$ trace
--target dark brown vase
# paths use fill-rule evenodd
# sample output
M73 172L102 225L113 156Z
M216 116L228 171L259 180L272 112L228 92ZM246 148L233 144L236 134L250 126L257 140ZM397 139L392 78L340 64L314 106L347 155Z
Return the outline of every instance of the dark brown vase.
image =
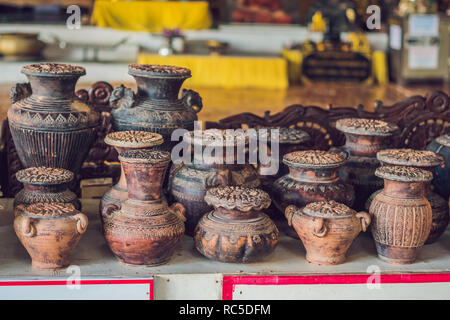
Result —
M162 191L162 185L165 173L170 160L170 154L164 151L142 150L131 150L120 154L119 157L126 179L128 191L128 199L122 202L120 208L114 204L110 204L105 207L104 234L110 248L120 262L136 265L145 265L154 266L164 264L169 261L182 238L184 233L184 208L181 204L176 203L169 207Z
M81 210L81 204L76 195L76 194L69 190L68 187L69 183L73 180L74 174L69 170L58 168L36 167L32 167L30 168L21 170L16 173L16 177L19 182L23 183L24 188L16 194L14 201L14 207L15 207L21 204L26 205L39 202L44 203L72 203L77 210Z
M384 189L374 197L369 209L372 219L372 234L375 241L378 256L384 261L395 264L409 264L415 261L418 251L424 244L428 237L431 229L432 219L432 210L430 204L425 196L425 184L431 182L432 178L432 174L428 171L418 168L403 166L383 166L376 169L375 174L384 180Z
M435 152L443 156L445 160L444 165L436 167L434 171L434 175L433 184L435 188L435 191L446 199L450 196L450 133L445 135L440 136L433 141L427 146L427 150Z
M254 167L247 162L243 164L237 164L237 157L231 164L227 163L226 154L226 145L221 145L222 150L222 154L208 154L202 157L203 153L207 147L214 143L216 137L226 138L225 131L216 129L210 129L208 130L185 133L184 142L190 145L194 150L196 146L202 151L201 154L194 152L193 160L189 163L172 165L169 181L169 193L174 200L183 204L186 209L186 234L193 236L195 228L200 218L207 212L211 211L212 207L205 202L204 198L207 189L218 186L236 185L254 188L260 186L260 181L257 173ZM237 138L230 143L236 156L238 148L245 148L249 141L245 139L241 140ZM194 140L194 132L197 135Z
M162 135L164 139L162 149L170 151L177 142L171 142L171 133L178 128L183 128L189 130L194 130L194 123L197 119L197 113L202 109L202 100L199 94L192 90L183 90L181 99L179 99L179 91L184 81L192 76L190 69L173 66L147 65L130 64L128 73L135 78L138 89L136 94L130 89L123 86L117 87L111 95L110 103L113 108L111 112L114 131L122 131L131 130L156 132Z
M163 139L161 135L156 133L141 131L120 131L109 133L105 138L105 142L106 144L114 147L116 151L120 154L126 151L138 149L148 149L163 144ZM128 197L128 193L125 175L121 166L121 174L117 183L109 190L105 193L100 202L100 213L101 221L103 222L105 214L104 209L110 204L114 204L119 207L122 201L126 200Z
M85 69L78 66L52 63L31 64L22 68L22 72L27 76L29 83L17 84L12 88L11 95L12 105L8 111L8 119L12 137L20 159L24 167L37 167L41 166L67 169L73 172L76 177L87 153L95 137L97 128L99 124L99 114L75 96L74 91L76 83L80 76L85 75Z
M435 167L440 166L444 164L444 159L442 156L431 151L407 149L387 149L377 153L377 157L382 165L395 165L417 167L431 172L432 173ZM432 211L432 224L430 234L425 244L431 244L438 240L440 236L444 233L449 223L450 218L448 204L444 198L431 190L431 183L425 182L425 196L431 205ZM367 202L366 207L369 208L371 200L382 190L379 190L372 195Z
M194 239L196 249L207 258L224 262L245 263L261 260L275 249L279 239L279 234L275 225L267 215L262 212L271 202L268 194L262 190L235 186L211 188L206 192L205 201L215 209L203 216L196 227Z
M376 153L381 150L388 148L392 136L398 132L398 127L394 124L374 119L347 118L336 121L336 128L345 134L346 138L345 145L339 149L347 155L345 164L340 171L340 175L343 181L352 185L357 192L355 195L355 201L352 207L356 210L364 210L366 201L371 194L383 186L383 181L375 176L375 170L380 166L379 162L376 158Z

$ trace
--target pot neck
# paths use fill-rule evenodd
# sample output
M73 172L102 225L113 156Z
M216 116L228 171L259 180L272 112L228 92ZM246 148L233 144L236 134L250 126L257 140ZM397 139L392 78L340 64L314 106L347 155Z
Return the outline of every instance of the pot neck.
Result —
M424 182L403 182L384 179L384 187L383 192L388 195L393 197L404 198L417 198L425 196L425 187L426 187Z
M386 142L389 137L383 136L364 135L352 134L346 133L346 142L343 148L352 156L376 157L377 152L382 150L386 148Z
M45 185L25 184L24 185L24 189L26 192L35 193L53 193L62 192L68 189L68 184L64 183L60 184L52 185L51 184Z
M56 75L52 76L48 76L26 75L30 83L32 91L32 95L41 98L62 99L66 99L68 100L75 97L75 87L80 75L60 76Z
M302 182L325 183L331 183L337 181L339 178L339 168L324 168L320 169L312 168L307 168L289 167L289 177L297 181Z
M257 217L259 214L258 212L253 210L247 211L242 211L235 209L227 209L220 207L215 207L214 211L216 215L224 219L235 220L245 220Z
M140 97L158 100L164 100L175 101L179 99L179 94L181 87L183 83L187 78L183 78L181 77L177 78L161 77L153 77L141 76L133 75L136 81L138 90L136 94Z

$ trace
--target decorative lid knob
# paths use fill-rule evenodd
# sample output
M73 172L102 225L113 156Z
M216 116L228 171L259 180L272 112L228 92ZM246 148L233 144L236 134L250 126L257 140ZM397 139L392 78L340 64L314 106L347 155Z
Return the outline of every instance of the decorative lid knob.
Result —
M416 166L423 167L433 167L438 166L444 163L444 157L432 151L421 150L407 149L387 149L377 152L377 159L385 163L392 165Z
M248 135L243 131L239 131L219 129L209 129L205 130L197 130L186 132L184 135L184 141L192 145L197 145L215 147L213 146L222 147L234 147L240 145L247 145L249 141Z
M303 212L308 215L311 216L326 218L340 218L352 216L358 213L344 204L331 200L329 201L325 201L313 202L308 204L303 208Z
M382 166L376 169L375 174L378 177L385 179L402 182L425 182L432 181L433 177L432 173L426 170L414 167L389 165L387 166Z
M187 78L191 77L191 70L187 68L175 66L167 65L159 65L137 64L131 64L128 66L130 75L153 76L159 76L179 78Z
M320 150L308 150L304 151L297 151L284 155L283 159L283 163L291 167L319 168L333 168L338 167L344 164L345 160L343 156L339 154Z
M276 129L279 131L279 135L278 142L281 144L299 144L309 140L310 138L309 134L302 130L294 128L278 127L259 127L258 130L258 134L260 137L262 133L264 138L265 135L268 141L273 141L272 139L276 140L276 138L272 136L272 129Z
M25 65L22 69L22 73L30 75L58 75L62 76L66 75L71 76L77 75L81 76L86 74L85 68L76 65L56 63L40 63L36 64Z
M238 186L227 186L223 187L219 187L208 189L204 198L207 204L216 207L220 207L231 210L235 209L240 211L261 210L269 207L271 202L270 196L262 190L254 188L249 188Z
M397 125L383 121L375 119L355 118L346 118L337 120L335 128L345 133L350 133L362 135L388 136L390 136L397 132L399 129Z
M110 133L105 137L105 143L112 146L117 147L142 148L148 148L156 146L163 144L164 140L161 134L151 132L143 131L119 131Z

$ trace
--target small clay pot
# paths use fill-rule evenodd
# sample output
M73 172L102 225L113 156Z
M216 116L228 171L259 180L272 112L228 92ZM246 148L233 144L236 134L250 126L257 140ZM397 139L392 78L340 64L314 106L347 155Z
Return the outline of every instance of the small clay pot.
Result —
M14 222L14 229L20 241L26 249L31 257L32 261L32 267L38 269L59 269L67 267L70 263L70 257L75 247L87 228L88 222L88 218L82 213L76 210L72 203L35 203L27 206L23 205L18 205Z
M309 262L315 263L321 265L333 265L343 263L346 259L346 253L355 238L361 231L365 232L371 221L369 214L365 212L357 212L343 204L333 201L322 201L310 203L300 209L298 207L291 205L286 208L285 215L289 225L294 227L307 251L306 258Z
M19 182L23 183L24 188L17 193L14 200L14 208L21 204L27 205L38 202L51 203L72 203L78 211L81 209L81 203L75 193L74 193L68 189L70 183L74 178L74 174L68 170L60 168L36 167L32 167L30 168L21 170L16 173L16 177Z
M450 197L450 134L446 134L438 137L428 145L427 150L433 151L443 156L445 160L444 164L436 167L434 171L434 175L433 184L435 188L435 191L446 199Z
M260 260L272 252L278 243L279 235L277 228L270 218L261 211L270 205L270 198L268 194L260 189L248 188L236 186L211 188L206 192L205 201L210 205L215 209L201 218L195 230L194 240L196 249L207 258L224 262L246 263Z
M374 198L370 206L369 211L372 217L372 233L376 246L379 257L384 261L395 264L409 264L414 262L419 248L423 246L429 235L431 229L432 219L432 210L430 204L425 196L425 184L432 180L432 174L428 171L414 167L402 166L382 166L377 169L375 173L378 177L384 179L384 189L378 194Z

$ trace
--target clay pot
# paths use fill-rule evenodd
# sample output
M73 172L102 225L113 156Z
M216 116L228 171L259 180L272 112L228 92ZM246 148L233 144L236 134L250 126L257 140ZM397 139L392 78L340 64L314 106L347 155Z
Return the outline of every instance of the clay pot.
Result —
M275 224L261 211L270 205L270 196L262 190L237 186L210 188L206 193L205 200L209 205L213 206L214 210L203 216L196 227L194 239L196 249L207 258L224 262L245 263L260 260L272 252L278 243L279 234Z
M170 154L164 151L144 150L131 150L120 154L119 158L126 179L128 191L128 199L122 202L120 207L112 203L105 206L104 227L104 235L111 250L120 262L136 265L145 265L154 266L164 264L169 261L182 238L184 233L184 207L178 203L173 204L170 209L162 192L162 185L165 173L170 160Z
M446 134L437 138L428 145L427 150L433 151L443 156L445 160L445 164L438 166L434 169L434 175L433 184L435 188L435 191L446 199L450 197L450 134Z
M375 170L381 165L375 157L378 151L388 148L393 135L397 133L399 129L397 125L374 119L348 118L337 120L336 128L345 134L346 138L345 146L339 148L343 153L347 154L346 162L340 171L340 176L343 181L352 185L358 191L355 195L355 201L352 207L357 210L364 210L366 201L371 194L383 186L383 181L375 176Z
M198 93L192 90L183 90L181 99L178 98L180 89L184 81L191 77L191 71L186 68L171 66L129 64L129 74L135 78L138 89L136 96L132 90L123 86L118 87L111 93L110 104L113 108L111 112L114 131L134 130L155 132L162 135L164 139L162 149L170 151L178 141L171 141L171 133L178 128L183 128L189 130L194 130L194 123L197 119L197 113L202 109L202 100Z
M46 44L38 39L39 33L2 33L0 36L0 54L5 56L9 59L24 59L39 58Z
M432 180L432 174L428 171L418 168L403 166L382 166L377 169L375 173L378 177L384 179L384 189L378 194L374 198L369 209L372 219L372 233L376 246L379 257L384 261L395 264L408 264L414 262L419 248L423 246L429 235L431 229L432 219L432 210L430 204L425 196L425 184Z
M331 265L343 263L346 259L346 253L355 238L361 231L365 232L371 221L369 214L365 212L358 213L345 205L334 201L321 201L310 203L300 209L298 207L291 205L286 208L285 214L289 225L294 227L306 249L306 259L310 262L322 265Z
M99 114L77 98L74 93L75 86L79 77L85 74L85 69L78 66L52 63L31 64L22 68L22 72L26 75L30 82L25 84L17 84L12 88L11 95L12 105L8 111L8 119L12 137L19 157L24 167L37 167L41 166L67 169L73 172L76 177L87 153L95 137L97 128L99 124Z
M150 149L163 143L163 139L161 135L156 133L141 131L121 131L109 133L105 138L105 142L106 144L114 147L119 154L129 150L142 149ZM128 195L126 180L122 166L121 169L121 174L117 183L109 190L105 193L101 200L99 210L101 220L103 224L105 213L104 208L110 204L114 204L119 208L121 202L127 199Z
M177 164L173 166L170 174L168 192L175 201L182 203L186 210L186 234L193 236L195 228L200 218L206 213L212 210L212 207L206 203L204 199L207 189L218 186L236 185L254 188L260 186L260 181L257 173L254 167L248 163L247 157L244 164L238 164L237 156L231 161L227 158L226 147L231 146L234 151L234 155L238 155L238 149L246 149L249 141L243 137L236 136L236 139L230 138L230 142L219 145L223 153L216 154L204 151L210 147L220 139L227 140L226 130L210 129L209 130L188 132L184 136L184 142L191 146L193 150L193 161L182 164ZM195 152L195 147L202 151L199 153Z
M40 202L47 203L72 203L77 210L81 210L81 203L73 192L68 189L68 185L74 179L74 174L69 170L58 168L36 167L32 167L30 168L21 170L16 173L16 177L19 182L23 183L24 188L17 193L14 200L14 208L20 204L28 205L34 203Z
M38 269L58 269L67 267L70 263L70 257L82 235L86 231L88 223L88 218L82 213L76 210L72 203L35 203L27 206L20 204L17 208L14 223L14 229L19 239L31 257L32 261L32 267Z
M431 172L432 174L434 168L443 164L444 160L442 156L431 151L407 149L387 149L377 153L377 157L382 165L396 165L417 167ZM446 200L438 194L432 191L430 182L425 182L425 195L431 206L432 210L432 227L428 238L425 244L431 244L438 240L440 236L444 233L449 223L450 218L448 205ZM371 201L381 190L377 190L367 201L366 208L369 208Z

